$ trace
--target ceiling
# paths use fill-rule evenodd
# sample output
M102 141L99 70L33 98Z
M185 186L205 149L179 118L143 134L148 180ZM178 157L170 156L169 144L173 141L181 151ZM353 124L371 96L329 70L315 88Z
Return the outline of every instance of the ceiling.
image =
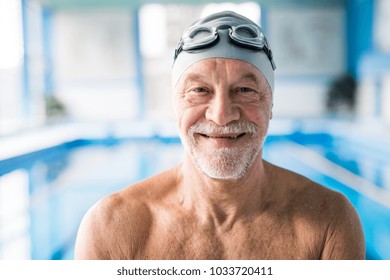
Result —
M182 4L194 4L226 2L235 2L233 3L248 2L252 0L212 0L214 1L206 0L37 0L47 7L55 9L60 9L103 8L131 8L138 7L143 4L154 3L167 4L171 3ZM251 1L256 2L262 5L333 5L339 5L344 4L347 0L253 0Z

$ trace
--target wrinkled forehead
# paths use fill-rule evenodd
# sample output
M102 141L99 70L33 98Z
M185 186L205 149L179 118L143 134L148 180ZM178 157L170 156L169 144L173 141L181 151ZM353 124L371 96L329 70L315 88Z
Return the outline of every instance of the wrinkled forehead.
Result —
M196 82L204 82L208 83L222 80L227 83L236 83L242 81L251 81L257 84L260 88L269 89L268 84L263 74L255 67L251 64L247 62L235 59L223 58L210 58L196 62L184 71L177 84L179 92L182 88L182 87L187 85L187 83Z

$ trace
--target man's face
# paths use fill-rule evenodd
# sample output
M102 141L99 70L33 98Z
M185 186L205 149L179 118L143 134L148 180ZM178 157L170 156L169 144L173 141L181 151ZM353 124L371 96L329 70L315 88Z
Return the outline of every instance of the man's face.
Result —
M188 68L179 80L174 91L174 103L180 136L186 150L200 170L210 178L236 180L245 176L256 158L261 157L261 149L266 136L268 126L272 113L272 95L266 81L260 72L249 63L238 60L219 58L213 58L197 62Z

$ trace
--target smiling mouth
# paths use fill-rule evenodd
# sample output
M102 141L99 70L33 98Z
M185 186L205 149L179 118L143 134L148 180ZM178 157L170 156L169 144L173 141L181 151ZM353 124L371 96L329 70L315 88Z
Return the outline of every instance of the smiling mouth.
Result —
M230 139L235 140L233 139L238 139L244 136L247 133L240 133L242 134L232 135L214 135L198 134L200 135L207 138L214 139Z

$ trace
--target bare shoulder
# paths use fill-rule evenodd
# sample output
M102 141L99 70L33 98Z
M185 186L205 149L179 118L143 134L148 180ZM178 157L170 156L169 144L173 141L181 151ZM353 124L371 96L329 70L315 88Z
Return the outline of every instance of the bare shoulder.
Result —
M311 202L307 203L310 207L305 210L313 212L313 218L318 218L318 224L322 221L321 225L317 225L324 231L324 243L320 259L347 259L352 260L361 259L365 259L365 244L364 235L360 219L357 212L351 202L342 193L331 190L315 183L311 181L302 192L305 194L300 200L303 206L303 200L311 199Z
M80 225L76 241L75 254L75 259L137 259L145 246L154 218L153 212L150 204L155 203L162 191L169 186L170 176L170 172L165 172L137 183L102 199L89 209L85 215Z
M290 206L294 205L294 208L305 210L314 210L313 214L315 214L317 210L321 211L323 214L332 216L335 212L336 209L344 209L350 211L354 209L348 199L341 193L330 189L315 182L306 177L286 169L271 164L267 164L271 166L273 180L273 184L277 185L279 190L278 195L285 198L286 203L290 204Z
M283 168L269 163L267 163L271 172L272 181L275 186L278 186L278 195L284 197L287 203L291 203L297 207L305 209L306 208L318 208L315 206L325 206L328 208L343 204L347 202L345 197L341 193L334 191L315 182L306 177L289 170Z
M141 201L124 196L122 191L108 196L97 202L85 215L81 223L78 233L75 250L75 259L116 259L131 258L131 256L135 256L142 245L141 239L148 231L149 225L151 221L151 217L147 206Z
M314 182L308 178L282 168L275 167L279 178L284 178L279 180L278 184L283 186L281 195L286 202L285 209L291 212L299 228L305 228L305 233L309 227L315 232L317 240L323 240L323 246L320 258L325 259L365 259L365 245L364 236L360 219L354 207L347 197L341 193L330 189Z
M364 234L361 222L357 212L352 204L345 196L340 193L336 193L331 201L332 210L329 214L330 221L326 233L324 248L322 252L321 259L335 259L339 260L341 259L350 260L365 259L366 252Z

